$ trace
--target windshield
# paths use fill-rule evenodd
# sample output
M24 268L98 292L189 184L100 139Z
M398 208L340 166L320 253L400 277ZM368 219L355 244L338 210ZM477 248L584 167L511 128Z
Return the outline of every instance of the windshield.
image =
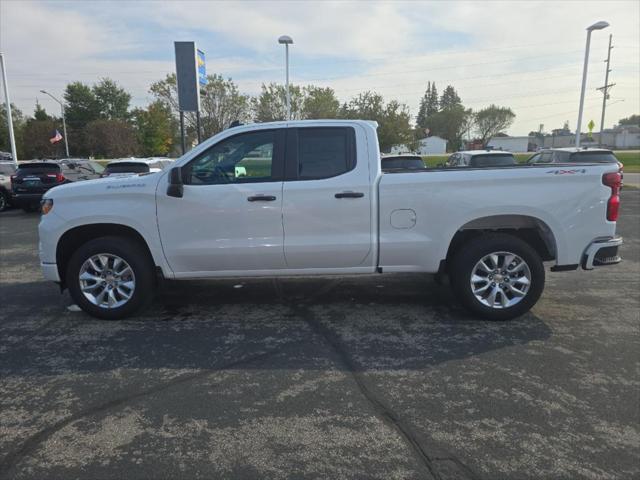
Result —
M477 155L472 157L469 166L474 167L497 166L505 166L512 165L516 164L515 158L511 155L499 154L492 154L486 155Z

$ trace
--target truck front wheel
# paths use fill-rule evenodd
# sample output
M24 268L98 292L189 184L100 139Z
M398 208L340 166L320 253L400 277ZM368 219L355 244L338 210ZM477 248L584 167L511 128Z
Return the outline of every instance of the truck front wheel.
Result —
M511 235L495 233L482 235L466 243L453 258L450 271L452 288L459 301L474 314L489 320L508 320L519 316L530 310L539 298L544 288L545 274L541 257L532 247L522 240Z
M72 256L67 266L66 281L71 295L76 304L83 310L94 317L110 320L122 319L132 314L152 300L154 287L153 267L146 251L136 241L122 237L108 236L91 240L80 247Z

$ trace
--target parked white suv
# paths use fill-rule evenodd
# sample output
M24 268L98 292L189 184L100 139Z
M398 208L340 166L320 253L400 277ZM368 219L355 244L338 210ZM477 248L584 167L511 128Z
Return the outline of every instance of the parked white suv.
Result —
M527 312L541 296L545 280L544 260L555 263L551 270L588 269L621 261L616 251L623 240L615 235L619 203L620 174L614 164L520 166L476 169L466 167L382 172L375 123L363 121L319 120L246 125L223 131L178 159L173 168L153 174L100 180L56 187L46 193L39 227L41 264L45 277L69 289L74 300L85 311L99 318L116 319L129 315L152 299L156 274L175 280L219 277L372 274L403 272L449 273L453 289L463 305L476 314L489 319L509 319ZM240 166L246 173L237 175Z

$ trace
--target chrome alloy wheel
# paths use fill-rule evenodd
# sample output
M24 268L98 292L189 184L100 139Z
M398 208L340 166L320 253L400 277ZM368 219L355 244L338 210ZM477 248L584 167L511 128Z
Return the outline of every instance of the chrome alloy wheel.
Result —
M474 267L471 272L470 284L473 293L477 300L487 307L498 309L509 308L519 303L527 294L530 288L532 275L529 266L520 256L510 252L499 251L491 253L483 257Z
M110 309L119 307L127 303L133 295L136 285L134 272L126 261L114 254L101 253L92 256L84 262L79 272L80 289L85 297L93 304L101 308Z

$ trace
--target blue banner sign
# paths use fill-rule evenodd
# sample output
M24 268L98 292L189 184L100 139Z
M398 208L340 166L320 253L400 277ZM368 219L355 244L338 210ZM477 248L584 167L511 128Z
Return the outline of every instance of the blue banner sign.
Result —
M198 49L197 52L197 66L198 78L199 84L203 86L207 84L206 68L205 59L205 53Z

